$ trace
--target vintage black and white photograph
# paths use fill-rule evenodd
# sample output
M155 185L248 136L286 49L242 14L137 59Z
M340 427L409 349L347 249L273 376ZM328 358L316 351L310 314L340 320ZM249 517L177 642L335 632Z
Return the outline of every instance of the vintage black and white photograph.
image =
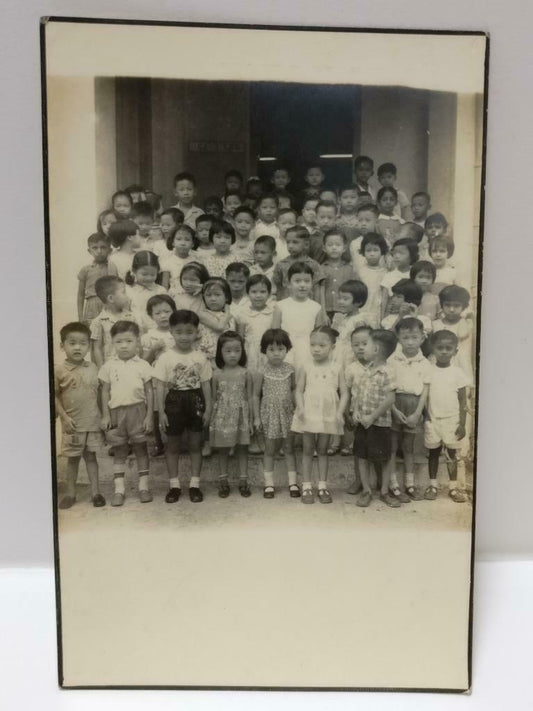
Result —
M475 497L476 415L487 36L482 33L408 33L82 22L53 18L43 25L50 345L60 680L63 687L144 687L428 690L466 692L470 686L472 526Z

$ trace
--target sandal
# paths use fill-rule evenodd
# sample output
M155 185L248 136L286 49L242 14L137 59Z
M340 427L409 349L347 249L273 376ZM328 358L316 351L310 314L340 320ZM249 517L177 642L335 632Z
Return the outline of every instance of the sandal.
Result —
M221 498L226 498L229 496L230 492L230 487L227 479L224 478L219 480L218 487L218 496Z
M360 495L356 503L357 506L362 507L368 507L373 499L371 491L363 491Z
M302 493L301 498L302 503L307 504L314 504L315 500L314 494L312 489L304 489Z
M275 491L273 486L265 486L263 492L263 497L266 499L273 499L275 495Z
M174 503L178 501L180 497L181 493L181 488L175 487L171 488L170 488L165 497L165 502L168 503Z
M411 498L405 493L400 490L399 487L395 487L390 489L390 494L396 498L400 503L409 503L411 502Z
M239 484L238 488L241 495L241 496L246 498L251 496L251 490L247 479L244 479L239 482Z
M435 486L431 485L426 488L426 489L424 493L424 499L427 500L434 500L437 498L438 492L437 488Z
M318 492L318 496L320 503L325 504L332 503L332 498L330 493L328 489L319 489Z
M380 495L380 500L390 507L395 508L399 508L401 505L400 499L390 492Z
M412 501L419 501L423 499L423 496L418 487L412 486L410 486L406 488L406 493Z
M289 494L291 498L299 498L301 497L301 493L300 488L297 484L291 484L293 485L289 485Z
M106 502L104 497L99 493L92 497L92 503L94 507L102 507L106 505Z
M465 503L468 499L466 492L459 489L454 488L449 491L449 497L456 503Z

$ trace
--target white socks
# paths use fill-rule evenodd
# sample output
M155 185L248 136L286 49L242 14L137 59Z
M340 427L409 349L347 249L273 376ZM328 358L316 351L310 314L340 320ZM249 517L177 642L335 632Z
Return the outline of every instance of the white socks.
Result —
M274 485L273 476L274 478L274 473L272 472L266 472L265 470L264 474L264 478L265 486L269 487L273 487Z
M200 477L196 476L191 476L190 481L190 483L189 487L192 488L199 488L200 484Z
M139 491L144 491L149 490L149 472L147 471L140 471L139 474Z
M289 486L296 485L297 483L297 475L296 471L288 471L288 480Z
M125 493L125 480L123 472L121 476L115 475L114 480L114 485L115 493L121 494L124 495Z
M327 482L324 480L318 482L318 490L327 489Z
M175 476L177 477L170 477L169 482L169 488L180 488L180 482L179 477Z

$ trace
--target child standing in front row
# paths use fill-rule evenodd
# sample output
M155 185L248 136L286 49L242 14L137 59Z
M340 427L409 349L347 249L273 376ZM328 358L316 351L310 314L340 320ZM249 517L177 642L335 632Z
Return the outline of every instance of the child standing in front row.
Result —
M248 481L248 447L252 430L251 415L253 410L252 395L252 376L246 368L246 354L242 337L234 331L225 331L218 339L215 361L218 369L213 372L212 385L212 398L213 406L210 424L210 445L219 451L219 467L218 496L226 499L230 493L228 478L228 459L230 450L236 447L239 470L239 491L242 497L249 497L251 493Z
M62 424L62 445L61 454L67 458L66 491L58 505L60 509L69 509L76 502L76 484L80 459L84 457L91 488L91 495L93 506L98 507L104 506L106 502L99 489L97 453L102 447L103 442L97 398L98 392L98 377L96 365L84 359L90 348L90 331L85 324L73 322L65 325L60 332L61 348L66 354L65 362L54 367L55 408Z
M211 413L211 394L210 381L212 374L212 369L204 354L193 349L198 337L199 318L196 314L188 310L178 310L171 314L169 321L170 329L175 345L161 355L154 368L154 372L161 433L167 436L166 451L166 458L169 477L169 489L165 498L166 503L174 503L179 500L181 493L179 474L180 440L184 432L188 432L188 443L191 465L189 496L191 502L196 503L203 501L203 494L200 488L200 479L202 464L202 445L204 428L208 425Z
M115 264L107 262L110 251L109 243L105 236L97 233L88 236L88 252L93 258L93 263L82 267L78 275L79 281L77 303L79 320L89 325L102 309L103 304L95 292L95 283L100 277L109 275L118 276Z
M111 333L112 326L119 321L130 321L137 322L136 317L130 309L130 299L126 292L126 286L123 280L115 276L107 276L96 280L95 289L97 295L103 304L102 310L93 320L91 324L92 358L98 369L113 355L113 345Z
M302 482L302 502L308 504L314 503L314 495L312 485L312 468L314 451L318 452L318 498L321 503L332 503L332 497L327 487L328 461L327 448L331 435L341 435L343 431L347 394L344 377L343 368L332 360L331 356L337 333L328 326L321 326L314 329L310 336L310 350L312 359L302 363L297 372L296 399L296 409L292 425L292 431L303 433Z
M115 356L105 362L97 375L102 383L102 427L114 452L113 472L114 476L114 492L111 502L111 506L122 506L125 499L125 467L130 444L137 461L139 496L141 503L151 502L153 497L149 487L149 462L147 446L147 436L153 429L153 389L152 384L153 372L151 366L138 356L140 331L136 323L129 321L120 321L112 325L111 332Z

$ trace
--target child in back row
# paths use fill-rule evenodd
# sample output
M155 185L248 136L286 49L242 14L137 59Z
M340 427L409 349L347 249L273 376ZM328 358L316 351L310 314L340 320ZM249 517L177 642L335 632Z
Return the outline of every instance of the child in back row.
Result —
M130 309L130 300L126 292L126 286L123 280L115 276L106 276L96 280L95 289L97 295L103 304L102 310L93 320L90 327L92 347L92 358L98 369L114 354L111 330L113 325L119 321L132 321L136 323L136 317Z
M268 278L272 285L271 292L272 297L276 295L276 288L273 280L275 267L274 260L276 256L276 241L271 235L263 235L256 239L254 245L254 264L250 267L251 274L259 274Z
M276 290L276 297L279 301L285 298L289 295L289 286L290 278L288 273L291 266L296 262L304 263L308 265L313 276L312 294L311 299L314 295L319 298L318 287L323 279L323 275L321 267L315 260L308 256L310 239L308 231L302 226L297 226L288 230L286 234L286 241L289 254L287 258L278 261L275 267L272 280Z
M250 266L253 262L254 258L253 249L253 242L250 238L255 222L254 212L246 206L240 206L235 210L233 223L235 231L235 241L231 248L231 252L236 262L242 262Z
M83 267L78 274L78 284L77 307L79 321L90 325L91 321L101 312L103 304L95 292L95 283L102 276L118 276L116 266L108 261L110 250L109 242L103 234L95 233L88 237L88 251L93 259L92 263Z
M196 195L196 181L193 175L188 172L181 172L176 175L174 179L174 193L178 200L177 204L173 206L181 211L184 216L184 223L194 230L196 224L196 220L203 212L200 208L194 205L194 199Z
M269 234L279 241L279 229L276 222L278 214L279 205L277 196L272 194L263 194L259 199L257 205L257 220L254 228L251 233L250 237L252 241L262 235Z
M397 198L397 202L394 209L394 214L398 217L407 220L410 218L410 203L405 193L396 187L397 173L397 167L392 163L385 163L380 165L377 171L378 180L382 187L391 187L396 190Z

